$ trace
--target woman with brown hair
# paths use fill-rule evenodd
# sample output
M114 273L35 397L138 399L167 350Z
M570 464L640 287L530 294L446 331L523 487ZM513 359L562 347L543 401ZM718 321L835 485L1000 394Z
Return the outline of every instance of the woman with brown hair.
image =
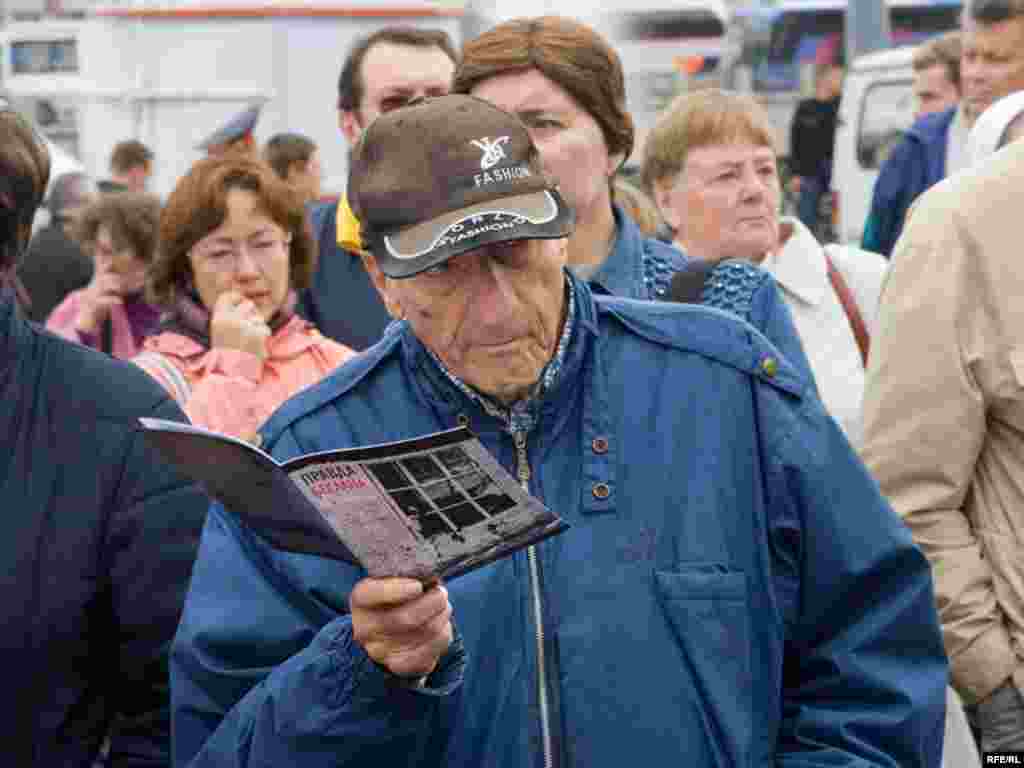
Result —
M567 243L570 267L600 292L638 299L652 299L666 295L671 276L686 263L681 252L652 237L647 237L615 201L613 186L615 175L633 150L634 124L626 108L625 81L620 59L605 39L589 27L573 19L551 16L510 20L499 25L465 44L452 91L477 96L521 117L542 157L545 169L558 183L560 192L575 211L577 228Z
M84 208L73 225L73 235L84 251L92 257L94 268L91 280L85 288L70 293L50 314L45 324L48 329L66 338L123 359L131 358L140 350L143 339L157 328L159 310L147 302L144 295L145 271L156 251L160 205L158 198L149 194L132 192L117 192L100 196Z
M321 379L354 354L350 349L322 336L314 327L294 313L297 291L307 286L315 267L315 246L306 227L301 200L264 163L238 154L199 161L178 183L168 199L160 220L161 249L146 276L150 299L167 310L158 334L148 339L135 362L156 377L177 400L195 424L246 439L254 438L258 427L284 400Z

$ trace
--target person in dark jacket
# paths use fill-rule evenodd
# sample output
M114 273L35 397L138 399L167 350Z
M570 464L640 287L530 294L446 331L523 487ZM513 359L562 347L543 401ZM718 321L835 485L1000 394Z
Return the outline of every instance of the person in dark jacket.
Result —
M969 166L967 147L969 131L979 116L997 100L1024 88L1024 3L1019 0L976 0L965 5L962 23L962 51L960 71L962 99L958 107L922 117L908 132L888 157L875 184L872 202L862 239L862 247L889 256L902 232L904 222L911 206L920 194L944 178Z
M52 311L67 295L86 286L92 277L93 267L91 258L83 251L70 232L73 214L84 206L88 199L89 181L85 174L74 172L61 175L54 180L47 203L50 216L49 222L35 233L18 267L18 276L28 295L29 303L25 314L34 322L43 323Z
M874 187L871 206L862 237L861 248L889 257L902 231L905 218L912 204L921 194L946 176L946 161L950 136L950 128L959 112L958 106L927 115L917 120L894 147L882 166Z
M790 135L791 191L798 196L797 217L812 232L817 231L821 199L828 192L831 182L833 151L842 85L843 69L837 62L818 62L815 67L815 97L800 101L792 119Z
M171 472L146 445L136 427L139 416L183 420L181 412L158 385L140 369L57 337L26 321L15 303L11 286L15 261L28 240L32 219L46 186L50 163L46 150L25 120L10 110L0 112L0 404L0 497L3 513L0 555L6 566L0 592L1 647L5 663L3 716L0 720L0 751L5 766L90 768L106 742L108 765L129 768L169 765L168 649L177 625L208 502L203 493Z
M442 30L393 25L383 27L356 42L348 54L339 77L337 106L339 126L349 146L354 147L365 129L377 116L404 104L415 96L436 95L448 92L457 59L455 48L447 33ZM359 222L353 215L343 195L339 200L317 204L310 209L311 224L319 246L318 266L310 287L300 295L299 312L325 335L357 351L365 349L380 340L391 319L363 267Z

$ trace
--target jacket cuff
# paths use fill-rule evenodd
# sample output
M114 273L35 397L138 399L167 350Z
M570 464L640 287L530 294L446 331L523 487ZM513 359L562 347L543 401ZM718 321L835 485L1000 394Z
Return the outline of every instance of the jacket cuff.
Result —
M466 654L461 637L456 630L451 645L434 670L421 684L398 677L372 660L354 639L350 619L346 616L332 625L332 637L328 638L326 648L333 658L339 684L334 693L334 706L342 706L344 701L354 699L365 702L397 697L406 700L410 697L429 697L436 698L450 695L462 685L466 663Z
M257 356L245 351L223 347L213 349L212 361L209 368L211 372L219 373L231 377L242 377L254 383L259 383L262 374L263 364L262 360Z
M1020 663L1012 648L1009 635L1004 626L998 625L981 635L963 651L951 660L951 674L953 686L961 696L965 705L973 705L984 699L1017 671ZM1024 669L1019 673L1024 683Z

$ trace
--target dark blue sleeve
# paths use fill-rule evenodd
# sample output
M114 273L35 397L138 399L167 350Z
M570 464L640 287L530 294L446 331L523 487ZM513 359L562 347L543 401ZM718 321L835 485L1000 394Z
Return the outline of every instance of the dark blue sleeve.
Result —
M170 697L168 678L168 660L172 639L179 621L208 503L206 496L197 486L186 482L159 458L138 430L130 430L118 494L109 519L103 554L108 570L112 630L103 633L110 646L104 650L114 655L119 674L109 682L117 713L109 738L110 764L124 767L166 765L169 759ZM186 421L179 407L161 393L162 402L144 415L178 421Z
M911 173L922 174L924 159L919 157L918 142L904 138L895 146L883 165L873 189L872 199L862 238L861 247L866 250L875 252L889 258L902 230L906 214L911 201Z
M828 417L817 398L805 398L796 405L785 395L760 386L760 431L765 449L775 590L796 606L788 622L783 682L783 717L777 741L777 768L810 768L830 766L886 766L892 768L938 768L941 762L948 670L939 627L929 564L833 420Z

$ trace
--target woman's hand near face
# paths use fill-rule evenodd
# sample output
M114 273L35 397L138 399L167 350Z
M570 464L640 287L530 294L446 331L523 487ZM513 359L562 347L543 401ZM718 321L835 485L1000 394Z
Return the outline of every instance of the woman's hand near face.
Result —
M99 328L109 315L112 307L123 303L122 296L123 289L121 277L106 266L98 263L89 284L82 293L82 299L75 325L75 329L80 333L95 334L99 332Z
M211 345L216 348L229 348L247 352L256 356L262 360L266 355L266 340L271 334L271 330L259 312L255 304L237 291L231 290L221 294L217 299L211 313L210 329Z

